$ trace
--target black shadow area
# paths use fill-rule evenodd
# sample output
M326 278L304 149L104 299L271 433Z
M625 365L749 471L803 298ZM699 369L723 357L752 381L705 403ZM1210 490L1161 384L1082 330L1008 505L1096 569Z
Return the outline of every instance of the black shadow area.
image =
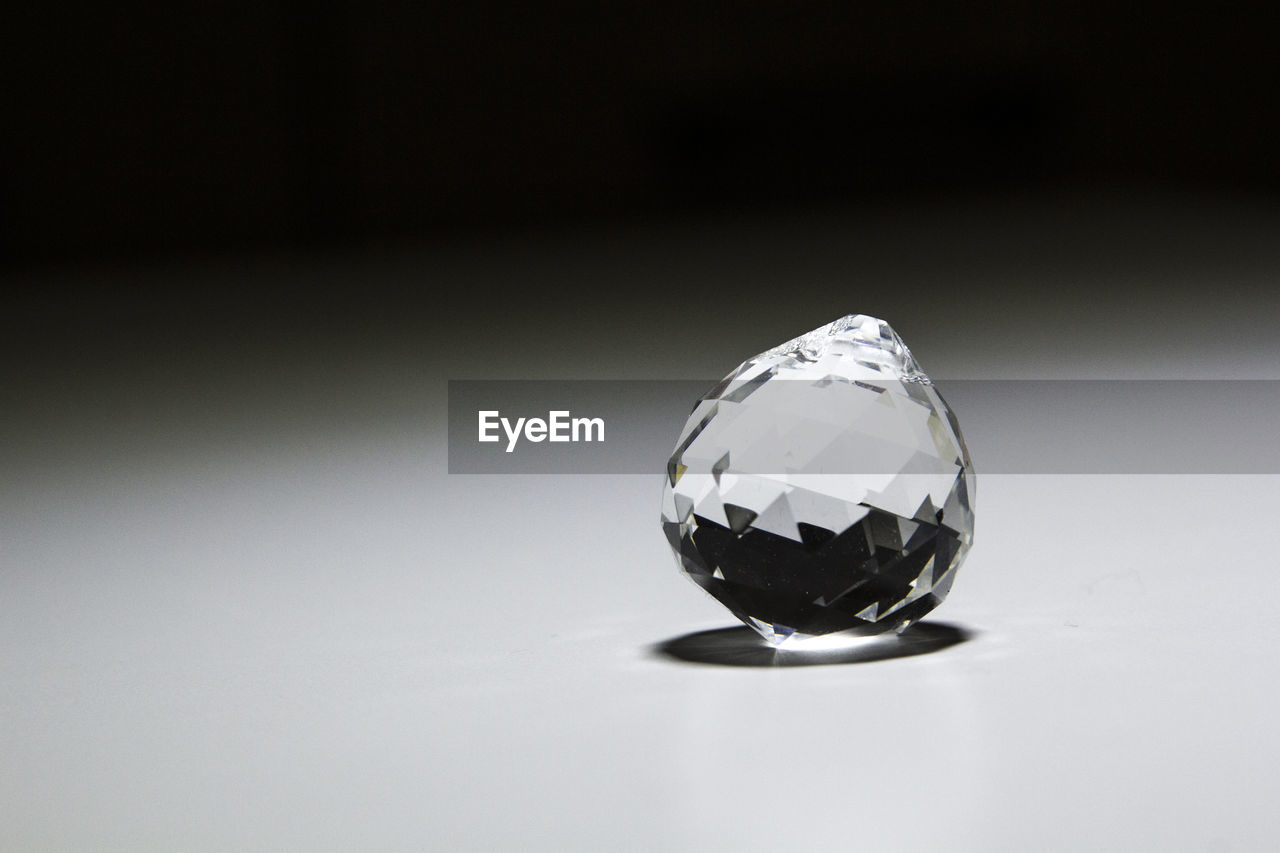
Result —
M863 663L929 654L964 643L975 636L975 632L952 624L939 622L921 622L900 634L888 634L862 639L845 648L814 650L777 648L764 641L756 632L745 626L707 630L681 635L657 644L650 649L654 656L680 662L745 667L788 667Z

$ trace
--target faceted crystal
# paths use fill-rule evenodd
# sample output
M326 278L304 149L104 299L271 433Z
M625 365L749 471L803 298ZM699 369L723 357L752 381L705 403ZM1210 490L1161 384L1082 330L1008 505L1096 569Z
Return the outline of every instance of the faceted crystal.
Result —
M937 606L946 595L973 540L975 477L956 418L897 334L883 320L851 314L745 361L697 402L668 463L661 524L683 572L771 643L831 634L866 635L904 629Z

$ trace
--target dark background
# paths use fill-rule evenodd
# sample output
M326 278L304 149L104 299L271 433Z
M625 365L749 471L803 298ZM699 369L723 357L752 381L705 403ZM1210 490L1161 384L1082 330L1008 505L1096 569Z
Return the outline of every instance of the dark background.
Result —
M1272 197L1280 187L1275 28L1260 7L1212 4L1143 6L1105 2L867 3L748 0L735 3L645 2L130 4L10 13L4 39L7 129L0 152L0 261L10 271L278 250L381 247L564 223L659 220L693 214L1099 188L1125 193L1154 188Z

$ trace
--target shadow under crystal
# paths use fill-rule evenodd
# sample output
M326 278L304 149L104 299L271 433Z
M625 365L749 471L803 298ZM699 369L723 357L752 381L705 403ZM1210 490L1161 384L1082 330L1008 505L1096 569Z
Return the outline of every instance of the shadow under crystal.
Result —
M845 647L815 649L779 647L770 644L754 631L745 626L707 630L681 635L654 645L651 649L653 656L689 663L747 667L785 667L863 663L929 654L966 642L976 636L973 631L944 622L920 622L900 634L890 633L862 638Z

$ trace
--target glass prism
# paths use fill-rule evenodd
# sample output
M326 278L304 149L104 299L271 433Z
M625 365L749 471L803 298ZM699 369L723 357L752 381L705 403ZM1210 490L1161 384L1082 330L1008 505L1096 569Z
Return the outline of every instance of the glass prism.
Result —
M697 401L668 462L662 501L662 527L683 573L771 643L794 645L808 638L840 634L855 636L901 631L934 609L946 596L973 541L975 475L956 417L895 331L884 320L850 314L745 361Z

